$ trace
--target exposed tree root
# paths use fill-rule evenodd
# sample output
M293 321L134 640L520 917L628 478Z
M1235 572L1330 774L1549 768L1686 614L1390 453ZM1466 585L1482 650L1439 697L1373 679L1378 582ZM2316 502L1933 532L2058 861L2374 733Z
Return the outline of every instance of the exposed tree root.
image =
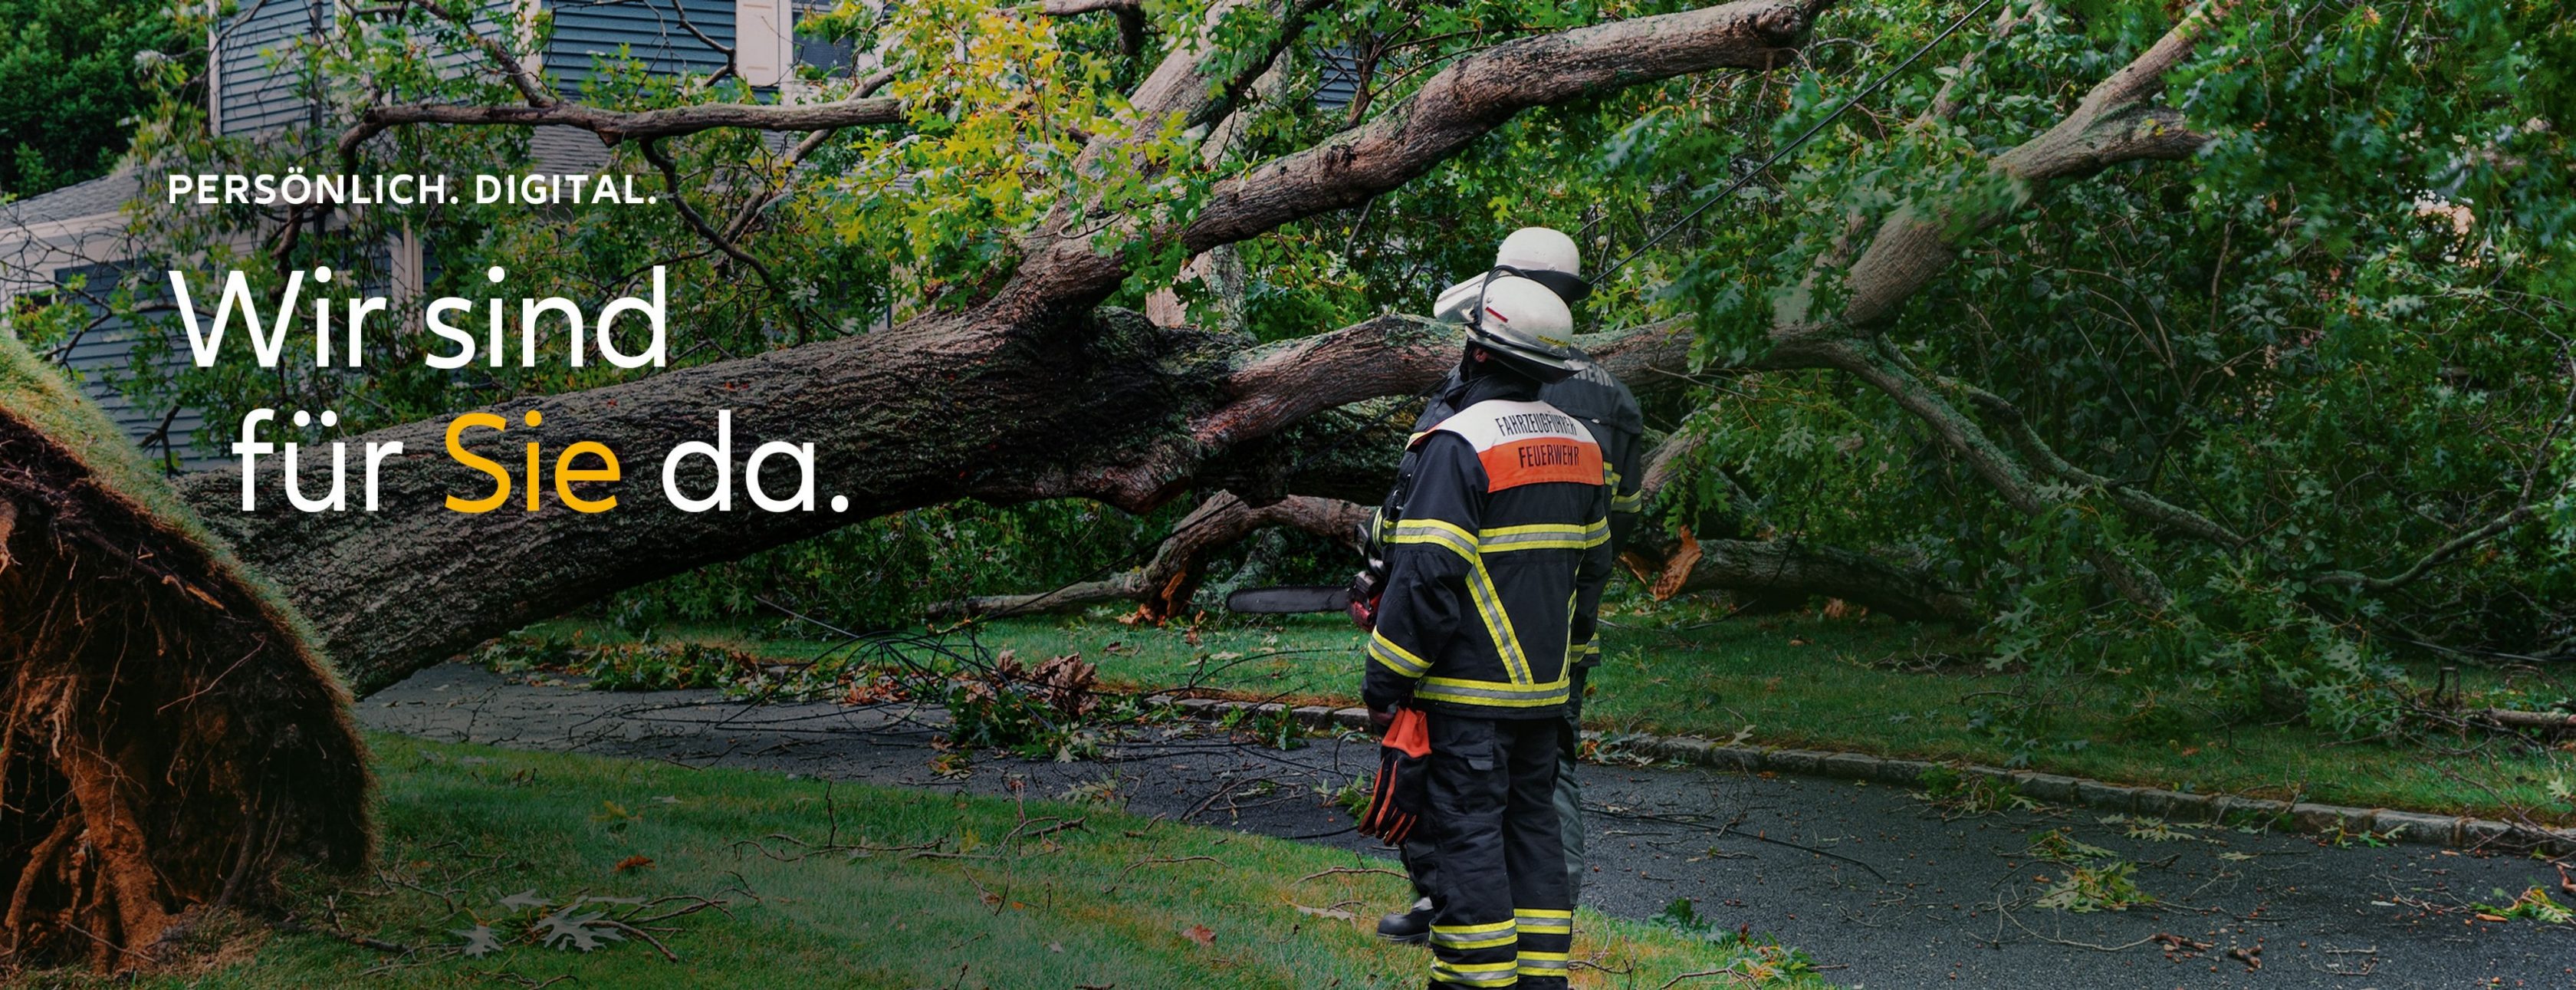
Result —
M14 411L0 407L0 775L0 975L27 966L72 964L123 971L155 964L209 909L258 901L281 857L301 857L336 869L359 866L369 851L364 750L345 716L346 696L298 634L292 616L243 579L226 555L98 470Z

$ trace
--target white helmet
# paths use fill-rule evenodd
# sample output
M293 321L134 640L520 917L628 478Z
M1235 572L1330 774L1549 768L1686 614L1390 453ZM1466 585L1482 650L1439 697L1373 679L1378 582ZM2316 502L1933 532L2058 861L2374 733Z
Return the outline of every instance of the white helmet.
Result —
M1496 354L1525 374L1547 383L1560 380L1573 374L1573 318L1563 299L1549 288L1529 279L1503 274L1498 270L1484 278L1477 304L1465 320L1468 342Z
M1573 239L1563 232L1547 227L1523 227L1507 236L1498 249L1494 263L1497 267L1510 267L1524 272L1550 271L1576 275L1581 274L1579 249Z
M1579 250L1571 237L1550 227L1525 227L1511 233L1496 252L1495 266L1489 273L1454 284L1441 292L1432 311L1437 318L1455 322L1466 322L1475 301L1480 297L1486 280L1495 274L1533 279L1554 292L1569 305L1588 296L1591 286L1580 277Z

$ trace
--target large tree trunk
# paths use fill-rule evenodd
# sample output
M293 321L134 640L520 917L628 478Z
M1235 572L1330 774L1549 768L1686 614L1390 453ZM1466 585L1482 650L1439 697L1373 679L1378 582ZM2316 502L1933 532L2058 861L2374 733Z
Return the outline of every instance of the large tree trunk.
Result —
M1002 504L1054 497L1086 497L1142 512L1202 483L1238 487L1263 504L1298 490L1371 499L1385 487L1402 427L1366 415L1316 416L1361 399L1419 392L1436 382L1456 355L1453 332L1394 316L1270 348L1251 349L1248 339L1154 325L1128 310L1100 309L1077 332L1019 333L961 316L670 373L628 384L489 407L512 428L468 432L462 446L518 470L526 441L543 443L543 464L574 441L600 441L620 455L623 482L574 486L581 498L619 497L608 512L578 513L558 503L549 480L538 511L526 511L523 478L500 509L476 515L447 510L445 499L487 496L494 480L444 453L446 420L407 424L350 439L353 463L362 444L401 442L405 452L386 461L375 511L303 513L288 507L275 457L258 462L258 511L241 512L241 475L231 470L184 477L181 492L258 570L288 588L355 690L369 692L488 638L628 587L823 533L862 518L969 497ZM683 441L714 441L719 410L731 410L735 511L681 512L659 492L664 455ZM775 513L753 509L742 490L741 463L757 445L775 439L815 445L816 510ZM1615 369L1680 358L1677 333L1661 327L1592 341ZM677 477L686 494L712 491L712 463L692 457ZM785 460L770 460L766 490L781 495L795 488ZM849 498L846 513L829 509L835 495ZM520 426L533 409L543 425Z

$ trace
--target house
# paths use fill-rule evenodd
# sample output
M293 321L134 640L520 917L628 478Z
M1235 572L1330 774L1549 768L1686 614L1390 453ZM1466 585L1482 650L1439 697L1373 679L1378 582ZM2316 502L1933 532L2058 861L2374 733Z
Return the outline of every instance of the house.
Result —
M125 432L173 473L221 467L230 460L195 442L204 417L188 407L137 405L114 384L142 372L148 360L166 374L182 369L188 353L183 339L149 357L137 353L150 328L130 326L110 312L107 300L121 281L143 302L167 294L148 252L129 231L125 206L154 191L135 171L123 171L0 206L0 333L9 333L9 316L30 300L70 298L88 305L97 320L49 356L70 371ZM595 77L594 57L625 53L659 75L708 75L725 68L729 55L743 80L767 92L800 86L794 70L803 65L842 75L865 69L875 55L793 34L794 19L831 8L834 0L511 0L552 15L553 34L529 65L568 94ZM339 0L243 0L238 12L211 27L207 93L210 128L222 136L254 136L322 122L293 42L329 28ZM608 157L597 138L571 128L538 128L530 136L534 170L559 173L597 172ZM398 297L419 294L431 265L416 238L405 236L385 245L370 267L392 283L361 287ZM1319 110L1340 111L1352 102L1362 83L1359 60L1352 48L1337 46L1316 50L1321 83L1310 99ZM1167 299L1165 318L1178 320L1177 299Z
M194 409L137 406L113 382L138 372L138 329L113 316L105 302L122 278L137 295L163 292L144 260L150 254L129 232L125 207L148 193L144 176L129 170L0 205L0 333L9 332L9 316L31 300L71 298L88 305L98 319L51 354L130 436L172 473L222 466L229 459L206 453L194 441L203 419ZM561 90L572 93L595 75L593 56L615 56L622 50L656 74L705 75L723 69L730 55L741 78L766 92L797 85L793 71L800 64L842 70L871 57L792 33L794 18L829 8L830 0L515 0L551 14L554 32L531 66ZM210 128L222 136L255 136L321 120L292 42L326 30L339 7L337 0L243 0L237 13L212 25L207 93ZM542 127L531 138L536 170L565 173L595 171L607 160L601 142L583 131ZM408 236L385 246L376 266L396 284L371 288L400 295L421 290L425 268L420 245ZM174 370L187 360L184 340L158 358L164 370Z

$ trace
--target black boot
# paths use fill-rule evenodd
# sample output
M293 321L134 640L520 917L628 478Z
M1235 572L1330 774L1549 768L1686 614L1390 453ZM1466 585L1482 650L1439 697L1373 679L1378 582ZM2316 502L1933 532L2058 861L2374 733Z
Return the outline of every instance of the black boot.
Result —
M1383 915L1376 928L1380 937L1389 941L1407 944L1422 944L1428 941L1435 912L1431 899L1424 897L1415 902L1408 910Z

